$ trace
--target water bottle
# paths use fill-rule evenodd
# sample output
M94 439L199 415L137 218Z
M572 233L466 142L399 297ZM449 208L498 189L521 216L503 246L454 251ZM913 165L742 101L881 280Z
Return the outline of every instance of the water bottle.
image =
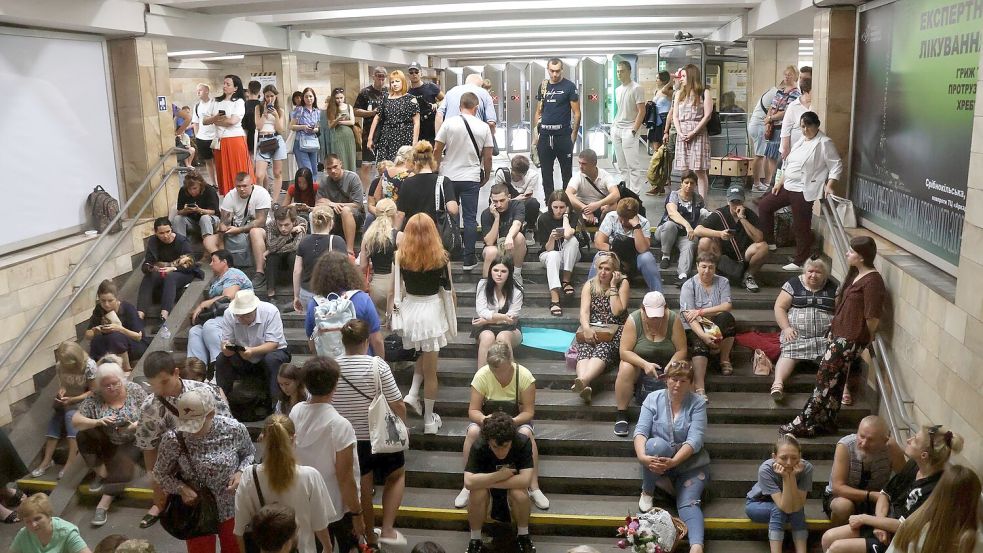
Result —
M157 334L162 341L162 346L164 350L169 352L172 350L171 346L171 342L172 336L165 322L160 328Z

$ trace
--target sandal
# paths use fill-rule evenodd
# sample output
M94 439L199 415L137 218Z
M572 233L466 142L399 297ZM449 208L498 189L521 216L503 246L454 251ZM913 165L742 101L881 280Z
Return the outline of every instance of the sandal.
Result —
M563 293L568 296L573 296L575 293L575 288L573 287L571 282L567 281L568 282L562 282Z
M733 366L731 362L727 361L721 361L720 364L721 374L724 376L731 376L733 373Z
M21 521L17 515L16 511L11 511L9 515L4 519L3 518L3 523L8 524L15 524Z
M550 304L550 312L552 316L557 317L562 317L562 309L559 301L555 302L551 301Z
M771 387L770 392L771 398L776 402L780 402L784 400L784 388L782 383L776 383Z

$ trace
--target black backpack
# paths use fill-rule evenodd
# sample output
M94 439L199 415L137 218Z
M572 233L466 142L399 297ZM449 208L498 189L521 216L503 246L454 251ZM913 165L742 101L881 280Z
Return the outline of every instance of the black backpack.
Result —
M231 392L227 398L232 416L241 422L252 422L264 420L272 411L270 407L271 400L266 382L259 378L246 377L236 381Z
M86 199L86 209L90 216L90 222L95 229L101 233L107 231L111 234L119 233L122 229L122 221L120 220L110 228L108 228L110 223L120 212L120 207L118 201L114 198L100 186L96 186Z

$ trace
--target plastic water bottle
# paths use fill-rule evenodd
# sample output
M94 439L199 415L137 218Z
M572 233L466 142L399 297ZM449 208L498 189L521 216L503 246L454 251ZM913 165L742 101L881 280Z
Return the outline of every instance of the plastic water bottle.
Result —
M162 343L163 349L167 351L171 351L171 341L172 337L171 333L168 328L167 324L165 322L160 328L157 334L163 341Z

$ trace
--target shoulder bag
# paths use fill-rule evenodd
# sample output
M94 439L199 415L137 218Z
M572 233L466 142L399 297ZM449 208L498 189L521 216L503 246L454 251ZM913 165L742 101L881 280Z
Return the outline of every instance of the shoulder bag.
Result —
M193 489L197 495L197 501L192 505L185 504L180 494L168 494L164 508L161 512L159 520L162 528L175 538L181 540L188 540L196 537L217 534L219 526L217 501L209 488L199 482L192 482L178 475L182 482ZM174 432L182 452L186 457L191 466L192 460L181 432Z
M458 256L463 248L463 241L458 226L455 221L446 210L443 193L444 176L441 175L437 177L434 192L434 196L437 228L440 235L443 246L450 256Z
M741 279L745 271L743 253L740 249L736 240L736 233L731 233L729 240L734 251L739 258L735 260L726 255L722 255L718 258L717 265L717 273L731 281L737 281ZM722 208L715 210L720 219L725 230L731 230Z
M491 400L485 399L482 404L482 413L485 415L490 415L496 412L502 412L514 418L520 413L519 371L517 363L513 363L515 367L514 379L515 383L515 395L514 400Z
M454 287L450 263L448 263L446 267L449 285L449 289L442 286L438 289L438 294L440 298L443 312L445 316L448 326L448 333L453 337L457 337L458 334L456 309L457 299Z
M368 409L368 423L372 454L395 453L405 451L408 447L409 438L407 429L403 420L393 413L383 393L379 365L380 359L376 356L373 360L374 375L377 392L375 397L367 395L358 388L341 373L340 377L355 391L370 402Z
M620 325L616 324L605 324L591 323L590 326L594 331L597 342L611 342L614 338ZM584 332L584 329L581 325L576 332L576 341L580 343L586 343Z
M245 544L245 549L244 553L262 553L261 549L256 542L255 533L250 524L246 529L243 535L243 540ZM257 474L257 465L252 465L252 477L257 493L260 509L266 505L261 486ZM296 545L290 550L293 553L298 553L298 549Z
M480 174L479 183L484 183L486 179L486 176L482 160L482 154L480 149L477 144L475 137L463 113L460 117L461 117L468 133L477 157L478 162L480 169Z
M390 327L393 333L401 334L404 327L400 309L400 304L402 299L401 288L401 277L399 261L399 256L394 254L393 267L393 273L394 287L392 312L390 316ZM402 346L402 340L399 345Z

